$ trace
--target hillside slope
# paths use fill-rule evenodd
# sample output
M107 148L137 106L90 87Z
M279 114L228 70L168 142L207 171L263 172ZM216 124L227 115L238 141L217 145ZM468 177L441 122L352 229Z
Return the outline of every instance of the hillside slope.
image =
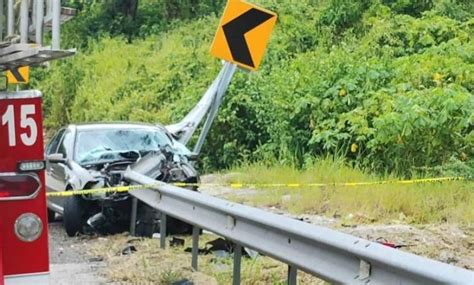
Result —
M257 2L279 14L279 19L260 71L255 73L239 72L234 78L217 121L213 127L204 149L204 164L209 169L225 168L242 161L276 161L301 166L311 163L315 157L331 155L343 157L359 166L382 173L395 173L403 175L426 171L433 173L454 170L455 174L472 175L474 148L474 10L471 1L359 1L290 1L262 0ZM96 39L82 39L87 42L76 57L56 64L49 72L38 71L33 85L45 92L45 111L48 128L56 128L69 122L108 120L126 120L168 123L178 120L197 102L220 68L219 61L211 57L208 51L218 20L213 9L202 9L202 14L189 18L174 20L149 34L139 35L130 43L122 36L110 33L99 34ZM81 14L65 30L72 35L81 22ZM154 5L154 0L142 1L141 11ZM151 26L141 22L141 32Z

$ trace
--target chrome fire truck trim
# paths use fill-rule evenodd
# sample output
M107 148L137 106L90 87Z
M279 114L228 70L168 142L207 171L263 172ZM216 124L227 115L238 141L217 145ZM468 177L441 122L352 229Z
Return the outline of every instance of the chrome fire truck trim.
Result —
M38 285L49 285L50 283L50 276L49 272L40 272L38 273L22 274L5 276L5 285L29 285L33 284Z

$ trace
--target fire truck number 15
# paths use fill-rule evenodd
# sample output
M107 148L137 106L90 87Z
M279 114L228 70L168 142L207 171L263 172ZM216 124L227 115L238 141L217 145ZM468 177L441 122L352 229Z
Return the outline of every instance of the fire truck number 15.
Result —
M23 129L29 129L29 132L25 131L21 133L20 137L22 142L26 146L31 146L35 144L38 136L38 130L36 121L30 116L34 115L36 111L35 109L35 105L21 105L20 116L20 127ZM2 116L2 126L8 125L8 136L9 146L13 147L17 145L16 137L15 118L15 111L13 105L9 105L6 110L6 111Z

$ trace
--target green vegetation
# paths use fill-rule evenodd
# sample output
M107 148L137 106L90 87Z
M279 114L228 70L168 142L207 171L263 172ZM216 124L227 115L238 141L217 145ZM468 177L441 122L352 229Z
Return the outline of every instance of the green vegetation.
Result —
M196 284L232 284L233 258L231 254L223 257L217 257L213 254L199 256L199 272L192 270L191 265L191 255L183 250L191 244L191 236L179 237L185 239L185 247L167 247L166 251L159 247L159 240L151 239L135 240L131 242L138 249L133 254L126 256L117 253L121 252L125 244L130 244L129 237L122 235L117 235L101 240L94 239L88 242L88 254L94 257L101 257L108 265L103 272L109 281L130 284L161 284L166 285L186 279L191 280ZM241 284L286 284L287 272L287 265L264 256L260 256L255 259L243 258L241 268ZM298 272L298 284L327 284L326 282L303 272ZM203 234L200 238L200 248L204 247L205 243L217 239L215 235ZM139 268L141 270L129 270Z
M248 203L256 206L273 207L294 214L310 214L341 218L343 223L354 224L381 223L400 223L425 224L438 223L471 224L474 219L474 183L469 181L451 181L443 182L404 184L390 183L386 184L355 186L295 187L261 187L246 195L239 195L237 189L235 195L230 195L231 199L238 202ZM363 171L346 166L343 162L326 159L317 161L303 170L297 170L292 167L284 166L277 166L267 167L263 165L252 165L244 166L231 170L238 175L232 175L224 182L235 183L266 184L278 183L287 184L299 183L303 184L314 183L334 184L335 183L380 181L378 177L364 173ZM397 180L394 176L388 180Z
M203 149L202 166L207 171L228 171L246 175L229 175L224 182L249 183L333 183L436 176L464 176L468 181L421 184L392 184L350 187L333 186L323 187L242 189L227 196L233 200L292 214L331 218L331 226L350 233L352 226L373 223L395 224L395 230L387 231L375 227L358 233L360 237L373 240L380 237L410 245L406 250L439 260L446 250L468 257L474 216L474 157L474 0L247 0L279 13L279 18L260 71L254 73L238 72L231 83L222 108ZM169 123L179 120L195 105L219 71L222 64L208 52L226 0L62 0L81 10L78 16L63 28L63 45L80 49L74 58L53 63L51 69L34 70L32 86L45 93L46 128L52 130L71 122L124 120ZM199 260L200 273L190 269L190 256L180 248L159 249L157 239L131 240L124 234L90 241L90 255L102 257L108 265L104 273L112 282L167 284L187 278L198 284L229 284L232 279L231 257L202 256ZM242 284L285 284L287 265L262 257L242 260ZM300 272L298 282L302 284L318 284L323 282ZM136 246L138 252L125 256L119 254L129 242ZM396 230L399 223L420 224L401 233ZM201 245L213 237L205 234L201 238ZM459 233L458 224L467 228ZM417 236L422 227L430 228ZM190 245L190 237L186 237L186 246Z
M289 165L299 168L312 167L316 158L331 155L344 158L350 165L385 175L392 173L405 176L453 173L469 177L474 174L474 2L466 0L373 0L353 1L347 0L295 1L260 0L252 1L277 12L279 19L260 72L252 73L239 72L235 77L228 91L223 107L206 143L203 155L203 166L209 170L222 169L244 162ZM141 0L131 29L123 23L125 15L121 8L111 15L108 3L116 1L74 1L83 11L63 29L66 46L80 48L80 53L74 58L56 63L50 71L36 71L33 86L45 92L46 127L56 128L69 122L106 120L126 120L168 123L178 120L197 102L220 68L219 60L211 58L208 51L225 1L174 1Z

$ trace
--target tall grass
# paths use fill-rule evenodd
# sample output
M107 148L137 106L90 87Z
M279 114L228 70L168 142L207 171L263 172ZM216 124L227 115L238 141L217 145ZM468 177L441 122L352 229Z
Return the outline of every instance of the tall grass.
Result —
M341 160L324 159L316 161L302 171L290 166L280 165L268 166L261 164L251 164L233 168L231 172L241 173L229 177L231 183L248 183L255 184L280 183L284 184L301 183L302 187L257 187L257 195L237 196L233 198L256 206L275 207L297 214L308 213L336 217L349 218L355 222L373 222L402 221L412 223L434 223L447 222L469 224L474 221L474 183L470 181L456 181L404 184L398 184L394 183L358 186L344 186L330 185L322 187L314 187L305 186L306 183L323 183L328 184L348 182L366 182L397 179L389 176L380 177L366 173L359 169L348 166Z
M125 235L116 235L101 239L95 239L90 241L88 249L88 255L103 258L107 265L102 273L111 281L118 284L174 284L185 279L191 280L196 284L231 284L233 275L233 255L218 257L214 255L200 255L199 260L199 271L194 271L191 267L191 256L183 250L192 244L191 236L181 236L185 241L186 247L169 247L165 250L160 248L156 239L134 239L131 243L129 237ZM241 279L241 284L286 284L287 265L265 256L259 256L255 259L247 258L242 258ZM298 284L326 284L325 282L301 271L298 275ZM136 247L137 251L130 255L126 256L119 254L126 245L132 243ZM216 239L215 235L202 234L200 238L200 248L204 247L206 242ZM140 268L140 270L129 270L132 268Z

